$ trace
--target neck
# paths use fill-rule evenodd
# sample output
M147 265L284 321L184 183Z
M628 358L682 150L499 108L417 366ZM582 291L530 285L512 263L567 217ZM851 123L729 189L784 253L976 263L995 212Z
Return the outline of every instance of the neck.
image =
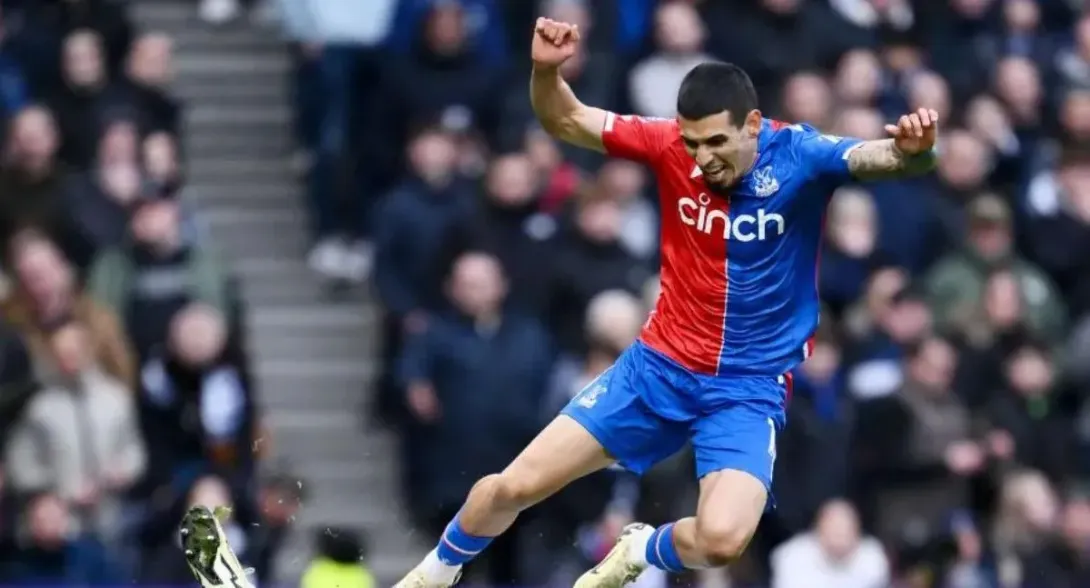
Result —
M744 164L742 173L738 177L739 180L751 171L756 164L759 154L759 139L755 137L752 139L751 144L741 159Z

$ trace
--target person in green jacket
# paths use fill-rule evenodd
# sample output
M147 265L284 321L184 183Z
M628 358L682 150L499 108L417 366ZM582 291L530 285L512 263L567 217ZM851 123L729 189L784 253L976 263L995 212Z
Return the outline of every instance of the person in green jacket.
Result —
M968 229L965 246L960 250L948 254L937 262L925 279L925 289L937 330L947 334L960 332L980 318L980 309L987 281L994 272L1003 269L1011 272L1019 282L1027 327L1031 334L1045 341L1056 342L1064 335L1066 316L1064 304L1054 284L1040 268L1020 257L1014 251L1010 208L997 196L988 194L980 196L969 204L967 212Z

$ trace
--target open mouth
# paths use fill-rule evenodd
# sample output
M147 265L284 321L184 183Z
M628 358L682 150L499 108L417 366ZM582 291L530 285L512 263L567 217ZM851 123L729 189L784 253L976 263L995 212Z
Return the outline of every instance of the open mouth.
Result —
M730 168L725 166L705 171L705 175L710 179L717 181L723 181L727 179L732 175Z

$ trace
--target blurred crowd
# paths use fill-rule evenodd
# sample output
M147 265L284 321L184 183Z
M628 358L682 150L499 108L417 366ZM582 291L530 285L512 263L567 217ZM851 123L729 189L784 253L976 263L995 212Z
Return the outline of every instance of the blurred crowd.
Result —
M172 44L168 36L134 29L125 4L103 0L5 0L0 3L0 264L3 270L0 319L0 581L4 585L120 585L134 581L171 585L192 581L174 534L183 510L193 502L234 506L235 520L228 529L233 543L265 578L292 512L297 485L281 477L258 477L263 436L243 335L243 306L235 283L187 203L181 130L182 105L168 91L172 73Z
M781 436L775 489L778 508L767 516L746 560L723 573L700 576L705 585L771 585L777 588L870 588L887 585L976 587L1069 586L1090 584L1090 258L1090 19L1069 0L372 0L283 0L282 17L296 48L297 161L305 165L314 241L310 266L326 279L356 281L371 277L385 310L385 373L375 410L401 437L406 504L420 528L437 535L477 477L501 469L557 410L632 342L657 294L657 204L652 182L639 166L556 144L535 125L527 94L529 33L538 14L578 24L586 43L562 71L581 100L616 111L671 118L678 85L691 66L716 58L736 62L752 74L767 115L865 139L882 138L884 121L921 105L937 110L944 122L939 169L929 178L844 187L831 199L819 285L826 306L813 357L797 371L788 427ZM563 582L595 560L627 521L663 522L693 512L692 457L681 456L639 481L613 471L589 477L527 514L469 573L493 585Z

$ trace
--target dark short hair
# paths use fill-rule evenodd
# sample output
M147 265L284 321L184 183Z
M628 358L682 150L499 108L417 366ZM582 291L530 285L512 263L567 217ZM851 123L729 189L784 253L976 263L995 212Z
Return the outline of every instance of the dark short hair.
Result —
M678 95L676 111L680 117L689 120L698 120L727 111L733 124L740 126L749 112L758 108L758 101L756 91L748 74L741 68L731 63L719 62L707 62L694 67L683 79Z

